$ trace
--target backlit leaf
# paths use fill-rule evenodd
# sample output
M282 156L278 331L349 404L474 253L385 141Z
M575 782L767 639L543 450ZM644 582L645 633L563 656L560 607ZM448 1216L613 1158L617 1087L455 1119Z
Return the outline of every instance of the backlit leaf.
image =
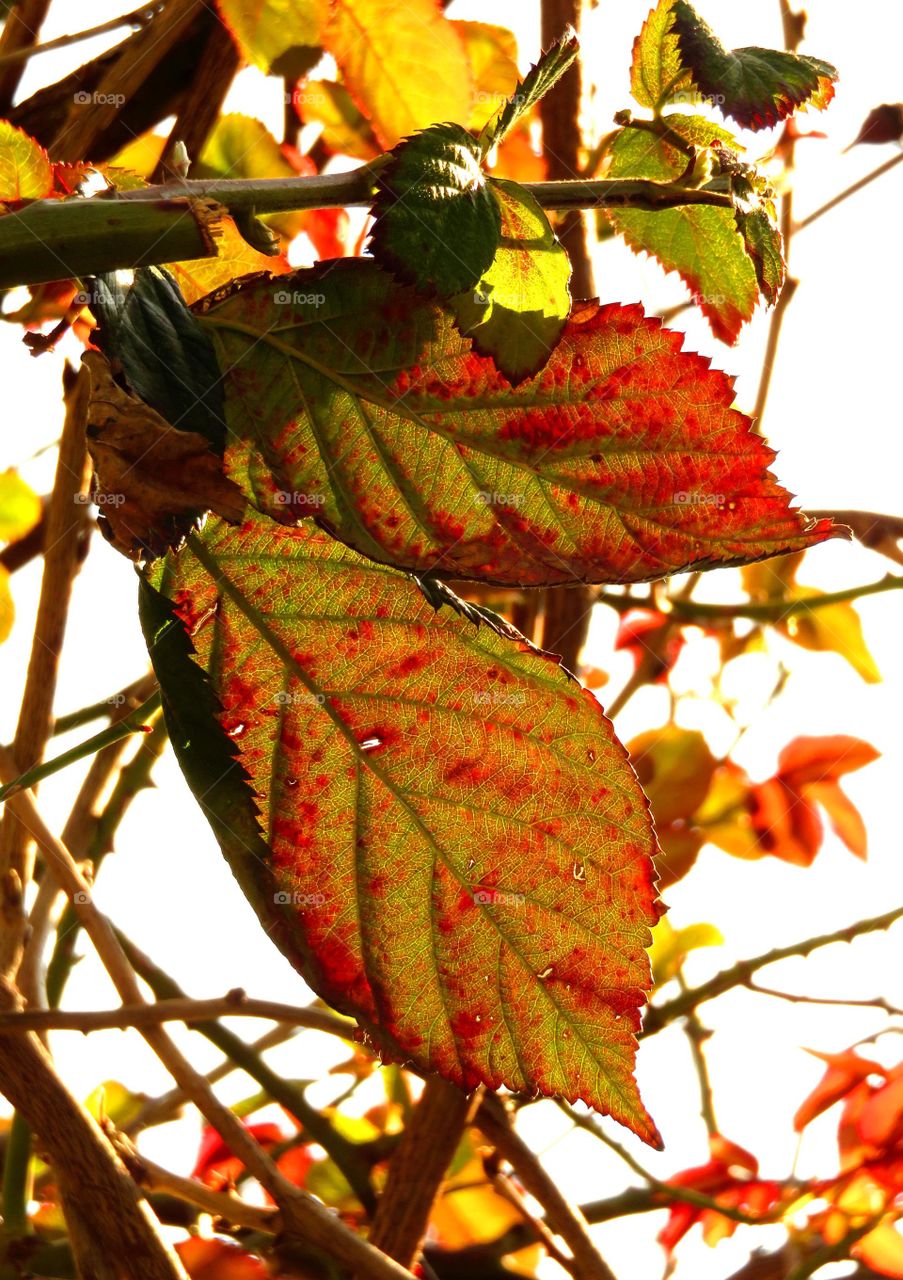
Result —
M0 203L16 203L23 200L44 198L52 193L54 186L54 179L52 166L43 147L27 134L7 121L0 119Z
M219 117L200 154L198 172L199 177L213 176L231 179L292 178L299 176L285 157L276 139L259 120L239 113L230 113ZM305 211L290 211L268 216L264 220L290 238L304 228Z
M661 0L656 8L651 11L633 45L631 73L631 92L636 101L645 107L656 109L692 84L692 75L682 67L677 35L674 31L674 0Z
M508 100L483 128L480 138L484 153L503 140L506 134L525 116L531 111L573 63L579 50L579 42L575 31L569 27L561 37L542 53L537 63L533 66Z
M746 251L753 264L760 291L770 306L775 304L783 286L786 272L783 250L783 240L776 221L773 206L769 204L749 210L737 209L735 213L737 227L743 239Z
M549 657L534 650L499 619L477 627L453 608L434 612L413 581L359 557L311 527L284 529L259 516L235 531L214 520L155 576L156 584L177 604L177 618L154 588L144 583L141 613L177 754L232 866L271 935L328 1004L354 1015L382 1051L471 1088L480 1083L583 1099L658 1144L631 1075L640 1005L650 977L645 949L655 914L651 859L654 843L646 801L599 705Z
M474 287L493 261L500 238L501 212L482 171L480 147L463 126L439 123L398 144L377 179L377 194L371 209L376 219L370 245L376 259L402 280L443 297Z
M170 269L188 305L236 278L257 272L266 271L273 275L283 274L291 270L286 254L264 255L252 247L237 230L231 218L225 218L216 236L217 256L170 264Z
M0 542L10 542L25 536L41 518L42 508L41 500L26 482L14 470L8 469L0 473Z
M687 206L653 212L625 209L609 213L610 221L635 251L652 253L667 271L677 271L691 290L695 302L708 319L716 336L726 343L735 342L744 323L751 318L758 300L759 288L755 266L744 245L744 241L731 210L704 206ZM629 127L618 133L611 148L608 175L613 178L645 178L664 182L677 180L687 167L688 157L673 140L658 137L647 130ZM669 115L666 125L682 139L704 147L721 139L719 128L688 116Z
M4 642L11 632L15 617L15 610L11 592L9 586L9 574L5 566L0 565L0 643Z
M812 106L823 110L834 96L833 82L837 79L836 69L826 62L791 52L750 47L728 50L686 0L674 0L674 29L678 37L680 55L683 65L690 69L699 88L717 102L720 110L742 126L754 130L772 127L801 107Z
M396 0L333 0L330 19L325 34L325 44L340 68L344 83L372 125L383 147L391 148L403 137L439 121L452 121L465 125L470 117L472 90L467 54L455 26L441 14L434 0L407 0L400 6Z
M232 433L256 445L249 491L261 510L285 522L312 515L370 558L404 567L509 584L539 585L572 581L640 581L694 566L740 563L817 543L836 533L829 521L807 522L766 469L774 455L734 408L731 381L698 356L680 352L682 338L632 307L578 303L544 371L515 388L459 335L448 312L394 283L373 262L347 260L270 281L251 281L203 311L202 322L216 338L225 375ZM274 305L273 287L283 291L288 305Z
M874 1060L863 1058L852 1050L837 1054L830 1054L809 1050L811 1054L826 1063L826 1071L815 1088L798 1108L794 1118L794 1129L800 1133L811 1121L844 1097L859 1083L874 1074L884 1075L884 1068Z
M882 676L866 644L858 611L852 602L840 602L804 613L796 614L777 624L778 629L803 648L819 652L832 651L842 656L867 683L881 683ZM815 588L798 587L790 599L820 594Z
M848 735L839 734L819 737L799 736L781 750L779 757L779 775L792 786L798 787L810 782L833 780L861 768L877 759L880 753L869 743Z
M502 107L514 91L518 83L517 42L512 32L506 28L475 21L455 20L453 24L461 37L470 66L473 88L473 103L468 128L478 131Z
M232 34L243 57L266 72L299 76L305 64L309 68L318 58L322 29L328 13L329 0L216 0L223 20Z
M524 188L506 180L494 179L490 182L491 193L501 211L501 235L494 259L475 287L450 300L460 332L473 340L475 350L489 357L514 385L539 372L557 345L570 309L570 261L541 207Z
M293 103L301 121L306 124L320 124L322 140L331 151L365 161L373 160L381 151L369 122L356 105L345 87L333 81L319 80L306 80L299 84L293 96Z
M725 939L714 925L702 922L675 929L665 916L655 926L652 932L652 943L650 949L650 958L654 983L659 987L675 977L690 952L701 948L721 945Z

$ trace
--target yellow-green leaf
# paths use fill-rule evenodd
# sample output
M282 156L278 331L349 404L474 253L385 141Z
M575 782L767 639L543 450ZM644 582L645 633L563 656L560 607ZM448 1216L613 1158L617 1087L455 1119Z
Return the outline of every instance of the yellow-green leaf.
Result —
M676 976L689 953L694 950L723 944L723 936L714 925L702 922L675 929L670 923L667 917L663 917L652 929L652 942L649 951L654 983L659 987Z
M335 0L324 38L328 51L334 56L350 94L370 120L382 146L389 148L414 131L435 123L449 121L466 124L470 117L472 92L470 67L461 37L453 24L439 12L434 0L407 0L400 6L396 0Z
M479 22L457 20L452 23L461 37L470 64L473 86L473 102L468 127L478 132L505 103L514 91L519 79L517 60L517 43L514 34L506 28Z
M53 174L50 162L44 149L30 136L7 121L0 119L0 201L12 203L28 199L39 199L48 196L53 189Z
M328 0L217 0L224 23L230 31L243 57L264 71L300 75L305 61L308 69L318 57L322 29L328 15Z
M26 535L41 518L41 500L14 470L8 470L0 474L0 541L7 542L16 540Z

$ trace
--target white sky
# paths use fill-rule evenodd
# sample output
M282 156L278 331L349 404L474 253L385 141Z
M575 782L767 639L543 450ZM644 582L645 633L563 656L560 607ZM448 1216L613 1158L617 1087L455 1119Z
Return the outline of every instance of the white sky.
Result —
M699 981L731 961L887 910L903 900L899 816L903 596L888 593L861 603L866 636L886 683L868 687L839 657L774 646L794 673L778 705L759 715L776 668L766 657L745 658L729 675L742 718L753 722L737 758L758 777L770 773L780 747L793 735L841 732L864 736L883 751L882 759L844 784L866 816L871 841L868 865L857 862L830 837L813 868L802 871L771 859L752 865L708 849L688 880L666 892L674 924L715 920L726 945L691 958L687 975ZM901 266L898 248L903 169L899 169L804 232L793 245L792 272L803 282L788 312L766 415L766 435L780 451L776 472L805 506L899 511L903 444L899 386ZM170 756L157 771L158 790L135 802L96 890L101 906L194 995L218 995L239 984L253 995L301 1003L308 995L300 979L264 937L231 877ZM835 1051L882 1025L875 1011L795 1006L737 994L705 1008L705 1020L718 1032L708 1049L722 1132L760 1155L766 1175L786 1176L794 1156L790 1116L821 1071L799 1046ZM899 0L860 0L854 10L833 0L810 0L807 51L839 65L838 98L825 115L801 116L801 126L826 131L829 139L799 144L796 212L801 216L893 154L892 148L861 147L841 156L870 107L903 97L899 68L903 15ZM147 661L134 608L135 586L130 566L98 538L76 588L57 704L61 713L104 697L141 673ZM41 493L52 483L52 453L33 456L59 434L61 361L81 354L71 339L52 355L31 359L15 328L2 326L0 350L6 429L0 433L0 468L15 464ZM705 1159L705 1138L687 1046L676 1029L642 1046L638 1070L647 1105L665 1136L668 1150L658 1157L617 1133L660 1176ZM898 930L767 971L763 982L832 995L903 997ZM612 1194L635 1180L612 1155L586 1135L567 1135L567 1123L552 1103L526 1114L522 1131L540 1148L566 1193L581 1201ZM80 1095L110 1076L148 1093L165 1090L169 1080L135 1033L108 1032L88 1038L56 1032L52 1044L65 1077ZM645 0L602 0L587 21L583 57L598 87L596 103L602 127L626 104L630 46L649 7ZM611 241L596 256L599 295L660 310L684 298L681 282ZM40 570L33 564L13 580L19 617L11 639L0 650L0 739L11 738L30 641ZM684 314L687 343L736 375L739 406L752 406L768 320L759 313L731 351L713 340L704 319ZM604 1254L623 1280L659 1280L664 1260L654 1239L662 1214L599 1229ZM706 0L700 8L727 44L781 44L778 4ZM828 589L875 580L892 566L858 547L834 542L809 553L803 580ZM740 1231L716 1250L685 1246L676 1280L722 1280L742 1263L751 1244L775 1243L781 1233ZM451 15L513 25L520 34L523 65L534 59L538 41L533 5L518 0L456 0ZM293 1076L312 1077L336 1054L320 1037L308 1036L273 1054L274 1063ZM185 1172L193 1161L197 1129L191 1123L148 1134L147 1153ZM127 7L117 0L52 5L46 38L111 17ZM799 1173L827 1173L834 1167L834 1113L812 1125L801 1150ZM116 997L90 955L68 985L68 1006L109 1007ZM277 123L282 99L254 73L246 73L229 105ZM658 688L636 696L617 723L624 739L667 718L666 695ZM111 42L109 38L34 60L25 79L25 90L58 76ZM628 671L626 655L610 658L615 617L599 612L587 658L610 671L615 689ZM60 828L81 776L73 768L41 788L41 809ZM698 700L682 703L680 722L705 728L716 751L732 738L723 714ZM704 691L715 662L704 641L681 665L681 686ZM737 599L738 575L725 571L707 577L711 598ZM204 1040L176 1028L201 1068L218 1060ZM223 1088L228 1099L253 1091L236 1078ZM898 1058L897 1039L890 1037L882 1050ZM752 159L768 145L749 138Z

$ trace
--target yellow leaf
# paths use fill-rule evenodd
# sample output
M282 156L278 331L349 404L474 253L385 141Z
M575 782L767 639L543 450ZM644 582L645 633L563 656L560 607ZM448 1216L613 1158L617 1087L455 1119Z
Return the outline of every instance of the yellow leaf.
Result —
M224 23L229 29L240 51L245 58L267 72L294 50L303 47L315 47L320 44L321 32L328 10L328 0L218 0Z
M189 306L232 279L256 272L267 271L274 275L281 275L291 269L284 253L273 257L258 252L240 235L231 218L225 218L216 234L218 253L216 257L196 259L169 265Z
M652 929L652 941L649 952L655 986L660 986L675 976L689 953L698 948L721 945L725 939L714 925L702 922L675 929L664 916Z
M401 138L438 121L453 121L466 126L471 110L471 74L463 43L453 24L440 13L434 0L406 0L402 6L395 0L335 0L324 44L337 62L350 93L370 119L384 147L393 147Z
M47 197L53 190L53 171L45 150L30 136L6 121L0 119L0 201L10 202Z
M369 122L356 105L345 87L329 80L306 80L299 85L294 96L295 108L304 124L320 124L322 131L322 139L331 151L364 161L372 160L381 152Z
M12 628L15 614L13 601L9 586L9 575L4 566L0 565L0 644L8 638Z
M455 20L453 25L461 37L470 66L473 85L473 99L468 128L477 132L500 109L516 89L519 79L516 38L511 31L503 27L473 21Z
M852 602L842 602L789 618L778 628L799 646L812 651L832 651L842 656L867 683L880 683L882 678L874 660L866 645L859 616ZM796 591L797 598L820 594L814 588L800 587Z
M37 524L41 517L42 508L40 499L15 471L8 470L0 474L0 541L11 542L23 537Z
M491 1242L522 1221L520 1213L505 1199L497 1193L487 1179L481 1161L474 1151L469 1138L465 1138L458 1155L467 1155L462 1164L455 1160L452 1174L446 1183L443 1194L434 1206L430 1225L445 1249L459 1249L471 1245Z
M852 1254L860 1259L865 1265L881 1275L899 1280L903 1277L903 1237L891 1221L887 1218L850 1249Z

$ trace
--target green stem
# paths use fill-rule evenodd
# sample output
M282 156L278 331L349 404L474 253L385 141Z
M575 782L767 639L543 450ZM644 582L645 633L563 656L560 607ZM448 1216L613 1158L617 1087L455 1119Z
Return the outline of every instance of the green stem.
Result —
M145 720L160 707L160 694L158 690L125 718L60 755L33 767L5 786L0 788L0 803L69 766L135 733L149 731Z
M371 1183L368 1162L356 1146L337 1131L326 1117L308 1103L301 1089L272 1070L253 1048L218 1021L191 1023L191 1029L200 1033L260 1085L265 1092L296 1118L310 1140L315 1141L327 1151L368 1213L375 1209L376 1199ZM134 970L150 987L157 999L183 999L187 996L172 977L151 961L130 940L117 930L117 936Z
M375 178L381 159L348 172L285 179L227 180L192 180L85 198L37 200L0 218L0 289L64 278L79 278L117 269L217 256L215 233L224 213L259 215L284 211L370 205L375 189ZM702 189L638 179L606 180L525 184L542 206L551 209L633 207L654 210L691 204L734 206L726 179Z
M28 1205L31 1198L33 1178L31 1155L31 1131L21 1114L17 1111L13 1116L7 1139L3 1175L3 1234L9 1238L15 1239L25 1235L29 1232Z

